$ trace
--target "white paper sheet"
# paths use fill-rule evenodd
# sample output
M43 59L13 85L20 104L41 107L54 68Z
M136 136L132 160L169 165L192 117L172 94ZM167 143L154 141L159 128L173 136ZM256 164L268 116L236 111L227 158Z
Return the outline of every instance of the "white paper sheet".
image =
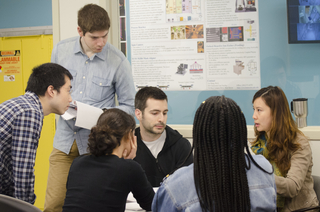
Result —
M68 120L69 120L76 117L77 116L77 112L74 108L70 108L70 106L67 111L62 115L61 116L63 119Z
M132 193L130 192L128 195L127 200L125 212L134 211L146 211L142 209L136 201L136 199L134 198ZM155 187L153 188L156 193L158 189L158 188L159 187Z
M103 112L103 110L99 108L94 107L77 101L77 116L75 126L76 126L91 130L92 127L96 125L98 119Z

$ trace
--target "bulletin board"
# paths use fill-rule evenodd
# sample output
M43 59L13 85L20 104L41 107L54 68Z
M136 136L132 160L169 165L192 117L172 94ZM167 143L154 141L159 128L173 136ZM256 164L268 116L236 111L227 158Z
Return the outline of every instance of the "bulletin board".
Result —
M308 98L308 111L307 122L308 126L320 126L320 113L318 109L320 105L320 61L319 57L320 53L320 44L288 44L287 20L286 7L286 0L272 0L268 1L259 1L258 7L259 13L259 30L260 52L260 88L271 85L281 87L284 91L287 97L289 103L295 98ZM167 124L187 124L185 125L193 124L193 120L195 113L201 102L211 96L220 95L224 95L236 101L245 115L248 125L253 125L252 112L252 100L253 96L258 89L248 90L202 90L192 91L192 89L183 91L169 91L163 89L168 97L168 104L169 108ZM127 0L125 7L126 11L127 39L127 54L130 61L130 26L130 2ZM156 3L159 1L148 1ZM249 1L240 1L244 3ZM217 0L217 7L219 5ZM172 24L177 25L177 23Z

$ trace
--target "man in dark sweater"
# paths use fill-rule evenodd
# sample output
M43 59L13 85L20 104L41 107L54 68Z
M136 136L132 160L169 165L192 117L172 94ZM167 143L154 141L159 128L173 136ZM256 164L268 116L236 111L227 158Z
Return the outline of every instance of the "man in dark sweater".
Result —
M138 162L145 171L149 181L153 187L159 187L164 177L176 169L182 166L186 166L193 163L193 154L189 155L191 148L190 142L181 135L178 131L174 130L168 126L166 126L168 107L168 102L166 94L161 89L154 87L144 87L138 91L135 97L135 114L141 125L135 131L138 146L136 156L134 160Z

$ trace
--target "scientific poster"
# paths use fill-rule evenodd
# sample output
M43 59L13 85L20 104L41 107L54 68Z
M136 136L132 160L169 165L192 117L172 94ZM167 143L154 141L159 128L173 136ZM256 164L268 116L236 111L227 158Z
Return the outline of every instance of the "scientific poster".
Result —
M155 86L167 90L255 90L260 89L260 72L258 2L254 0L233 0L229 1L211 0L149 0L142 4L140 0L129 0L128 25L130 32L130 55L133 74L136 89L146 86Z

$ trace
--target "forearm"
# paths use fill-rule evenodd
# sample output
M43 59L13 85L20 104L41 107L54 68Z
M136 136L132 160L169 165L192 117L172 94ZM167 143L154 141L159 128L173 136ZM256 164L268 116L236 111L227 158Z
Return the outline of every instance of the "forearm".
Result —
M300 149L295 152L291 158L291 166L286 176L287 177L275 176L275 180L277 189L277 193L283 196L292 198L298 195L305 182L306 177L309 171L311 162L312 162L312 155L311 150L309 145L307 146L301 147Z

